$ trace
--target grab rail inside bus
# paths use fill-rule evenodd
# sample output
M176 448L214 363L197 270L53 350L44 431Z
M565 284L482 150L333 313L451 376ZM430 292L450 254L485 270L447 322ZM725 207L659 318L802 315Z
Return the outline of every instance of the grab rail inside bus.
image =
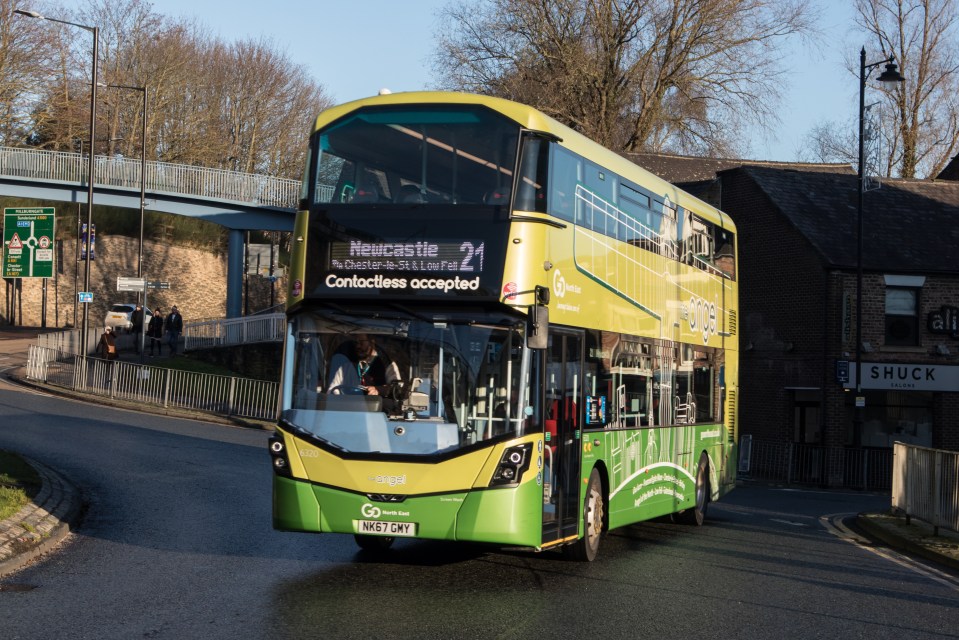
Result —
M552 496L552 447L547 443L544 447L544 466L543 470L544 474L544 504L549 503Z

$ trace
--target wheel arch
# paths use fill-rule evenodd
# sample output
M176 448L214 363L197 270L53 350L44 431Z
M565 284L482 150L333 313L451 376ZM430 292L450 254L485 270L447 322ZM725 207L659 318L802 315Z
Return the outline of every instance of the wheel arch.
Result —
M604 503L606 506L603 513L603 527L604 531L609 531L609 504L610 486L609 473L605 463L601 460L598 460L583 477L585 486L588 482L592 469L596 469L599 475L603 496Z
M707 464L707 478L709 482L709 491L708 496L710 503L719 500L720 496L719 490L720 482L717 462L709 449L703 448L700 454L700 458L705 455Z

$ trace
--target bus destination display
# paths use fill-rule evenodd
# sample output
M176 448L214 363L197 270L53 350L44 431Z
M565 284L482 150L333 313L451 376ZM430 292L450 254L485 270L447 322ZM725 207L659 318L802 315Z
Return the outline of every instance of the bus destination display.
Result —
M483 273L485 253L485 242L472 240L433 242L427 241L405 242L371 242L352 240L348 242L332 242L330 248L330 269L358 272L368 271L385 272L433 272L451 274L469 274L478 275Z

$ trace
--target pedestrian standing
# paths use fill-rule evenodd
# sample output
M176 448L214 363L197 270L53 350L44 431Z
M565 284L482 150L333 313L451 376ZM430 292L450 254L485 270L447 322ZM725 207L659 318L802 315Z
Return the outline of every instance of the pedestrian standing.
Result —
M117 359L118 355L115 337L113 333L112 328L108 326L105 329L100 339L97 350L99 356L103 359L111 362Z
M140 354L144 320L144 311L142 305L137 304L131 316L132 330L134 339L135 351L138 355Z
M179 312L177 306L174 305L166 319L165 324L167 339L171 357L176 355L177 345L179 337L182 332L182 317Z
M150 356L153 357L155 349L157 356L162 356L162 341L164 330L163 331L164 320L161 308L155 309L147 328L147 336L150 341Z
M105 329L98 344L97 351L98 355L106 361L106 385L110 385L112 381L114 362L118 356L118 349L112 328L108 326Z

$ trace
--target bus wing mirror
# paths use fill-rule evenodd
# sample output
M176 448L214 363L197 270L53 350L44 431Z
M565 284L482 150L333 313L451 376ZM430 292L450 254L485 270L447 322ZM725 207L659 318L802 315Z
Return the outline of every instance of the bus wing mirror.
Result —
M536 304L529 307L526 346L530 349L539 350L546 349L548 345L548 337L549 317L548 306L541 304Z

